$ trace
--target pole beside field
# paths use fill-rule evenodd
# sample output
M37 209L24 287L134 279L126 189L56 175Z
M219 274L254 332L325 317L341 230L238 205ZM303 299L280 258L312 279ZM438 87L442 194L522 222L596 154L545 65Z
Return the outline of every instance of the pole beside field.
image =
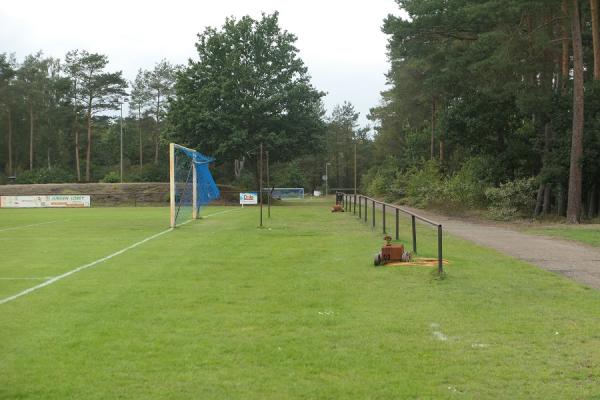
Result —
M175 229L175 206L176 202L175 195L175 171L174 167L175 161L175 144L170 142L169 149L169 164L170 186L170 227Z

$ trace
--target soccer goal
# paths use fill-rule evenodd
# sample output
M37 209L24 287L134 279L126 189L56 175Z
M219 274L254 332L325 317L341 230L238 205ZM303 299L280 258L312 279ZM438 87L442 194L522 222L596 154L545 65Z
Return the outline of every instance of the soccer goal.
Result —
M272 198L277 199L285 200L286 199L304 199L304 188L266 188L262 190L268 193L272 191Z
M170 143L169 153L170 167L170 226L174 228L192 219L197 219L200 215L200 207L207 204L221 196L219 190L209 170L209 164L215 161L214 158L206 156L196 151L174 143Z

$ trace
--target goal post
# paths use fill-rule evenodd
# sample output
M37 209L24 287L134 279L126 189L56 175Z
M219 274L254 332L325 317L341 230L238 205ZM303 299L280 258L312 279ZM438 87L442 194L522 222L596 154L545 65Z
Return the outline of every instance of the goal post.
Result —
M209 170L209 164L215 161L215 159L204 155L192 149L171 142L169 146L170 216L170 226L174 228L191 219L197 219L200 214L200 207L220 197L219 190Z

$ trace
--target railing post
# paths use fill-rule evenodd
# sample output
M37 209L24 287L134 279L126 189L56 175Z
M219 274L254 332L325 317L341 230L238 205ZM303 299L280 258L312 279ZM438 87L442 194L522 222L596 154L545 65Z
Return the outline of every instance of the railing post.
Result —
M376 225L375 206L375 202L376 201L372 200L372 227L374 228Z
M416 219L414 215L411 215L412 225L412 233L413 249L413 253L417 253L417 249L416 232Z
M358 215L360 220L362 217L362 197L360 196L358 196L359 209L359 213Z
M399 240L399 210L397 207L395 210L396 224L395 226L396 240Z
M438 273L441 275L443 272L443 267L442 246L442 225L438 225Z
M385 236L386 232L386 205L384 204L382 204L382 208L383 212L382 217L382 231Z
M356 203L357 197L355 193L353 196L353 214L356 214Z
M364 217L364 221L367 222L368 216L367 218L368 210L368 200L365 196L365 202Z

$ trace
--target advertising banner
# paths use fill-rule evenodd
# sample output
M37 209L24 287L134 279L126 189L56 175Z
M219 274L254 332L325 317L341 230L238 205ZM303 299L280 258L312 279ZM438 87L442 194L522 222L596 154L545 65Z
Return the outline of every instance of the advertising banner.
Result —
M0 196L0 207L3 208L75 208L90 207L90 195L37 195L35 196Z
M247 193L240 193L240 204L243 205L254 205L258 204L258 194L255 192L251 192Z

